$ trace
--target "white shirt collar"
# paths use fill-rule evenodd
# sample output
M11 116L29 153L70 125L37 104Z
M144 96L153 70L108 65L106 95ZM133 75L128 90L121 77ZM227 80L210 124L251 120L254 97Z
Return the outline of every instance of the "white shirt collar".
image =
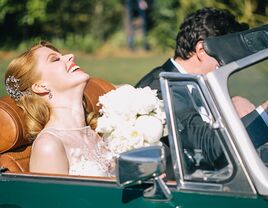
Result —
M198 107L198 112L199 112L202 119L204 121L208 123L210 123L212 119L210 117L208 113L204 107L203 106L199 106L201 107ZM188 74L186 70L178 63L172 58L170 58L171 61L180 73L184 74ZM194 86L192 85L187 85L187 87L190 93L192 93Z
M268 127L268 115L265 111L262 106L258 106L256 109L256 110L262 118Z
M184 74L188 74L186 70L184 69L183 68L180 64L179 64L172 58L170 58L171 61L180 73Z

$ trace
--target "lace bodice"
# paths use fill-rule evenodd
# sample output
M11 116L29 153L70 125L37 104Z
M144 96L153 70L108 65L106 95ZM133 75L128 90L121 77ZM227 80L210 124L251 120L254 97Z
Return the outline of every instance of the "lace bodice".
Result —
M45 134L50 134L60 139L65 149L69 163L69 174L73 175L102 176L111 176L111 161L109 152L104 147L102 142L102 138L94 131L88 126L83 128L75 129L69 129L65 130L50 128L46 128L42 130L38 136Z

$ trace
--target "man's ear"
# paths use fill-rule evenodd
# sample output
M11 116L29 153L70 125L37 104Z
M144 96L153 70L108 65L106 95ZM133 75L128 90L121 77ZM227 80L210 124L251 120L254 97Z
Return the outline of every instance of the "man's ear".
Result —
M31 90L37 94L43 94L48 92L46 87L47 86L41 83L37 83L33 84L31 88L33 89Z
M203 41L198 41L195 47L196 55L199 61L202 61L204 56L206 55L206 53L203 46Z

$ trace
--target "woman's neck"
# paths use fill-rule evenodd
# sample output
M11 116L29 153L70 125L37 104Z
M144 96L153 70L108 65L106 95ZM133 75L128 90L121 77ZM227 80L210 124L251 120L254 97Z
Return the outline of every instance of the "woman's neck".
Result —
M46 127L50 127L63 129L78 128L84 127L86 125L85 118L85 113L82 104L81 105L75 106L55 106L51 108L51 114L50 119L46 126Z

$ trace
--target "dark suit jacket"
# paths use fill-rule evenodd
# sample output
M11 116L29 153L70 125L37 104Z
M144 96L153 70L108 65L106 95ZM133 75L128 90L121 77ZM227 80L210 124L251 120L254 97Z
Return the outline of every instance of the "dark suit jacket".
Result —
M144 87L149 86L153 89L156 89L159 97L160 98L162 99L161 89L160 87L159 74L162 72L178 72L178 70L171 61L169 58L163 65L155 68L146 75L137 83L135 87Z
M182 124L181 135L184 149L187 149L190 156L185 159L191 160L195 149L201 149L204 157L201 162L203 167L207 169L218 169L225 166L227 162L218 139L213 139L220 136L218 130L213 129L207 124L203 121L198 112L187 103L187 99L181 99L181 96L186 96L179 93L175 96L176 102L176 106L187 106L189 107L182 110L175 109L176 117L181 120L176 123ZM242 119L243 122L256 148L257 147L268 141L267 134L268 129L262 118L258 114L255 110L253 112ZM157 89L158 94L159 98L163 99L162 98L159 79L159 74L164 71L167 72L178 72L177 68L173 64L169 58L163 65L154 69L146 75L137 83L135 87L142 87L149 86L153 89ZM258 128L257 135L255 132ZM189 160L189 165L191 162Z

